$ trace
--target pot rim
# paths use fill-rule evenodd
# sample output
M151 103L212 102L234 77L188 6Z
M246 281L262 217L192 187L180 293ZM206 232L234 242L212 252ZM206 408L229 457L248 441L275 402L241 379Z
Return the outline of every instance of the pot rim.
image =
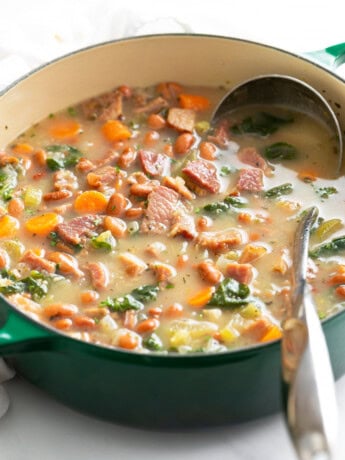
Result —
M6 304L10 311L12 310L28 323L46 332L48 337L54 341L60 339L74 344L78 344L84 349L98 353L104 354L126 360L129 358L137 362L137 364L150 364L170 361L170 363L196 362L198 364L211 361L215 364L220 360L223 362L230 359L235 361L250 357L254 354L279 346L281 340L277 339L270 342L257 344L224 351L211 353L199 352L195 352L188 354L180 354L176 352L170 352L166 354L158 352L140 353L87 342L73 337L63 333L41 322L35 320L23 312L17 307L8 302L7 298L0 294L0 300ZM54 64L79 54L87 52L91 50L119 43L145 40L150 39L174 38L179 37L184 38L217 39L232 41L266 48L291 56L308 63L327 73L341 82L345 84L345 80L331 70L318 63L296 53L282 49L278 47L246 39L228 36L212 34L192 33L161 33L126 37L109 40L86 46L63 55L42 64L23 75L8 85L0 91L0 98L13 89L20 83L40 71ZM333 314L321 321L323 325L332 323L337 317L345 314L345 309ZM27 342L35 340L35 337L30 337ZM6 327L6 323L2 328Z

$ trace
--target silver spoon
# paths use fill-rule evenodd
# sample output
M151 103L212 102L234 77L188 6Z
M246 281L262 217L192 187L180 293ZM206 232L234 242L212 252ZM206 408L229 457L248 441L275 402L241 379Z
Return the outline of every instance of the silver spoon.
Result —
M306 279L309 239L310 230L318 215L318 210L315 206L308 209L298 226L295 236L293 250L293 285L290 308L283 324L282 351L282 370L285 410L286 419L292 440L300 459L305 460L329 460L336 439L338 422L334 380L327 346L325 338Z
M211 119L216 120L226 113L240 107L258 104L262 104L282 106L309 114L321 120L328 126L335 137L335 146L338 157L337 167L334 175L339 175L343 157L343 145L341 128L334 112L329 104L323 96L314 88L301 80L285 75L271 74L269 75L262 75L245 81L230 90L222 99L214 111Z
M328 350L322 328L306 280L309 237L310 230L318 214L317 208L313 207L306 212L299 225L294 238L293 263L293 285L290 310L283 324L282 353L282 370L283 392L286 420L297 454L301 460L331 460L331 452L337 433L337 410L334 381ZM334 135L336 151L338 158L335 174L339 176L343 155L343 145L340 125L330 105L313 87L295 78L282 75L264 75L246 81L231 90L220 102L213 113L212 122L216 121L223 115L237 108L258 104L274 105L287 107L310 114L324 122Z

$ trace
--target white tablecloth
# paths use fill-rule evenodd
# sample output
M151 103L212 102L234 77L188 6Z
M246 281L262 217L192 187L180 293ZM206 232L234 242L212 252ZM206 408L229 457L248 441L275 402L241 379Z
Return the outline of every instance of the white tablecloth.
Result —
M232 2L228 0L176 0L169 2L154 0L129 0L125 2L106 0L13 0L0 3L0 88L42 63L76 49L98 42L126 36L165 32L190 32L216 34L244 38L269 44L298 53L322 48L345 41L344 13L345 6L341 0L325 0L279 2L271 0ZM288 439L281 414L242 425L195 432L184 431L171 433L149 432L106 423L74 412L58 403L37 389L17 377L0 386L0 416L6 412L9 401L5 392L6 387L11 403L8 412L0 421L0 460L7 460L114 459L171 460L183 459L194 460L218 459L241 460L291 460L295 458ZM340 433L336 460L345 459L345 430L342 422L345 418L345 377L336 382L340 414ZM0 364L0 380L13 376Z

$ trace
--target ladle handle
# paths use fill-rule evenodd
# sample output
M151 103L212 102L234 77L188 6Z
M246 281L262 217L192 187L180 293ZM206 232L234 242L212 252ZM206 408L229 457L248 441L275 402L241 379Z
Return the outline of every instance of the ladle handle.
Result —
M304 315L300 318L290 318L284 325L284 331L282 345L283 380L285 384L285 405L286 417L291 437L301 460L313 460L318 458L331 459L338 428L336 397L331 365L326 342L310 291L306 287L302 302L304 306Z
M333 45L324 49L308 52L303 53L303 56L329 68L335 69L345 62L345 43L341 43L339 44Z

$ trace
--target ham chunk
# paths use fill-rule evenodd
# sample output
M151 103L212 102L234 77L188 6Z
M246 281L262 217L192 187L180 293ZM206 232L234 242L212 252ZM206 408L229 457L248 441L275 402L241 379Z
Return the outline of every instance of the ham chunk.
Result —
M110 278L109 276L109 272L106 266L101 262L91 262L86 265L86 267L90 273L91 281L92 285L96 290L100 290L104 289L108 286Z
M54 187L56 191L64 190L68 190L72 191L77 190L79 186L78 184L78 180L74 173L69 170L63 169L54 173L53 179L54 183Z
M241 191L256 192L260 192L263 188L263 173L261 169L254 168L252 169L244 169L240 170L239 178L237 184L237 189Z
M266 160L262 157L255 147L246 147L241 149L240 149L237 155L241 162L245 163L249 165L262 170L266 176L272 176L272 168L268 164Z
M247 284L248 284L252 281L253 277L254 274L252 265L243 263L229 263L226 267L226 276L228 276L234 279L240 283Z
M216 232L204 232L199 235L197 242L201 247L212 251L216 253L222 253L226 252L235 247L245 242L245 236L243 232L237 229L228 229L228 230Z
M147 174L150 176L167 176L170 172L170 159L166 155L149 151L144 150L140 150L138 153L142 168L145 174Z
M65 276L71 276L77 280L84 276L84 274L79 268L77 259L71 255L61 252L56 251L48 253L47 257L48 260L56 264L60 273Z
M168 116L167 120L169 125L179 131L188 132L192 132L194 128L195 120L195 114L194 110L179 108L169 108Z
M50 261L46 260L42 257L38 256L34 251L30 249L25 252L21 260L21 262L23 262L27 264L31 269L41 271L45 271L49 273L53 273L55 272L56 264Z
M152 191L148 196L148 203L141 229L143 232L160 234L165 232L170 229L170 228L179 199L178 193L171 189L163 186L159 186Z
M217 193L220 188L220 182L217 174L217 170L215 166L211 163L205 160L193 160L195 161L190 161L187 165L182 171L187 178L193 183L197 186L209 192L213 193Z
M119 173L114 167L110 166L105 166L96 170L87 174L87 182L90 187L98 188L105 185L114 186L115 182L119 175Z
M207 139L215 144L220 148L225 150L230 139L229 138L229 124L227 120L224 120L217 126L215 130L213 135L208 135Z
M149 265L150 269L152 269L155 275L157 282L163 282L168 281L175 277L177 275L177 271L176 270L172 265L161 262L155 261L157 262L154 262Z
M110 101L108 106L104 107L101 111L99 118L102 121L106 121L110 119L114 120L119 119L121 119L123 112L123 95L120 91L116 90L118 91L113 92L109 98Z
M102 223L104 217L92 215L86 215L84 216L74 218L68 222L64 222L60 224L56 227L56 231L59 237L67 243L74 245L81 244L83 237L88 237L92 236L96 230Z
M87 119L94 120L102 116L102 120L107 120L108 114L110 118L116 119L122 116L122 93L118 90L114 90L93 98L87 100L81 104L81 107L83 114Z
M192 215L188 213L185 207L182 205L173 213L172 226L169 235L170 237L174 237L180 235L187 239L192 239L196 238L197 234L194 219Z
M156 98L150 101L144 105L140 107L135 108L133 112L140 113L145 113L158 112L163 109L168 107L168 102L163 98L159 96L159 97Z

